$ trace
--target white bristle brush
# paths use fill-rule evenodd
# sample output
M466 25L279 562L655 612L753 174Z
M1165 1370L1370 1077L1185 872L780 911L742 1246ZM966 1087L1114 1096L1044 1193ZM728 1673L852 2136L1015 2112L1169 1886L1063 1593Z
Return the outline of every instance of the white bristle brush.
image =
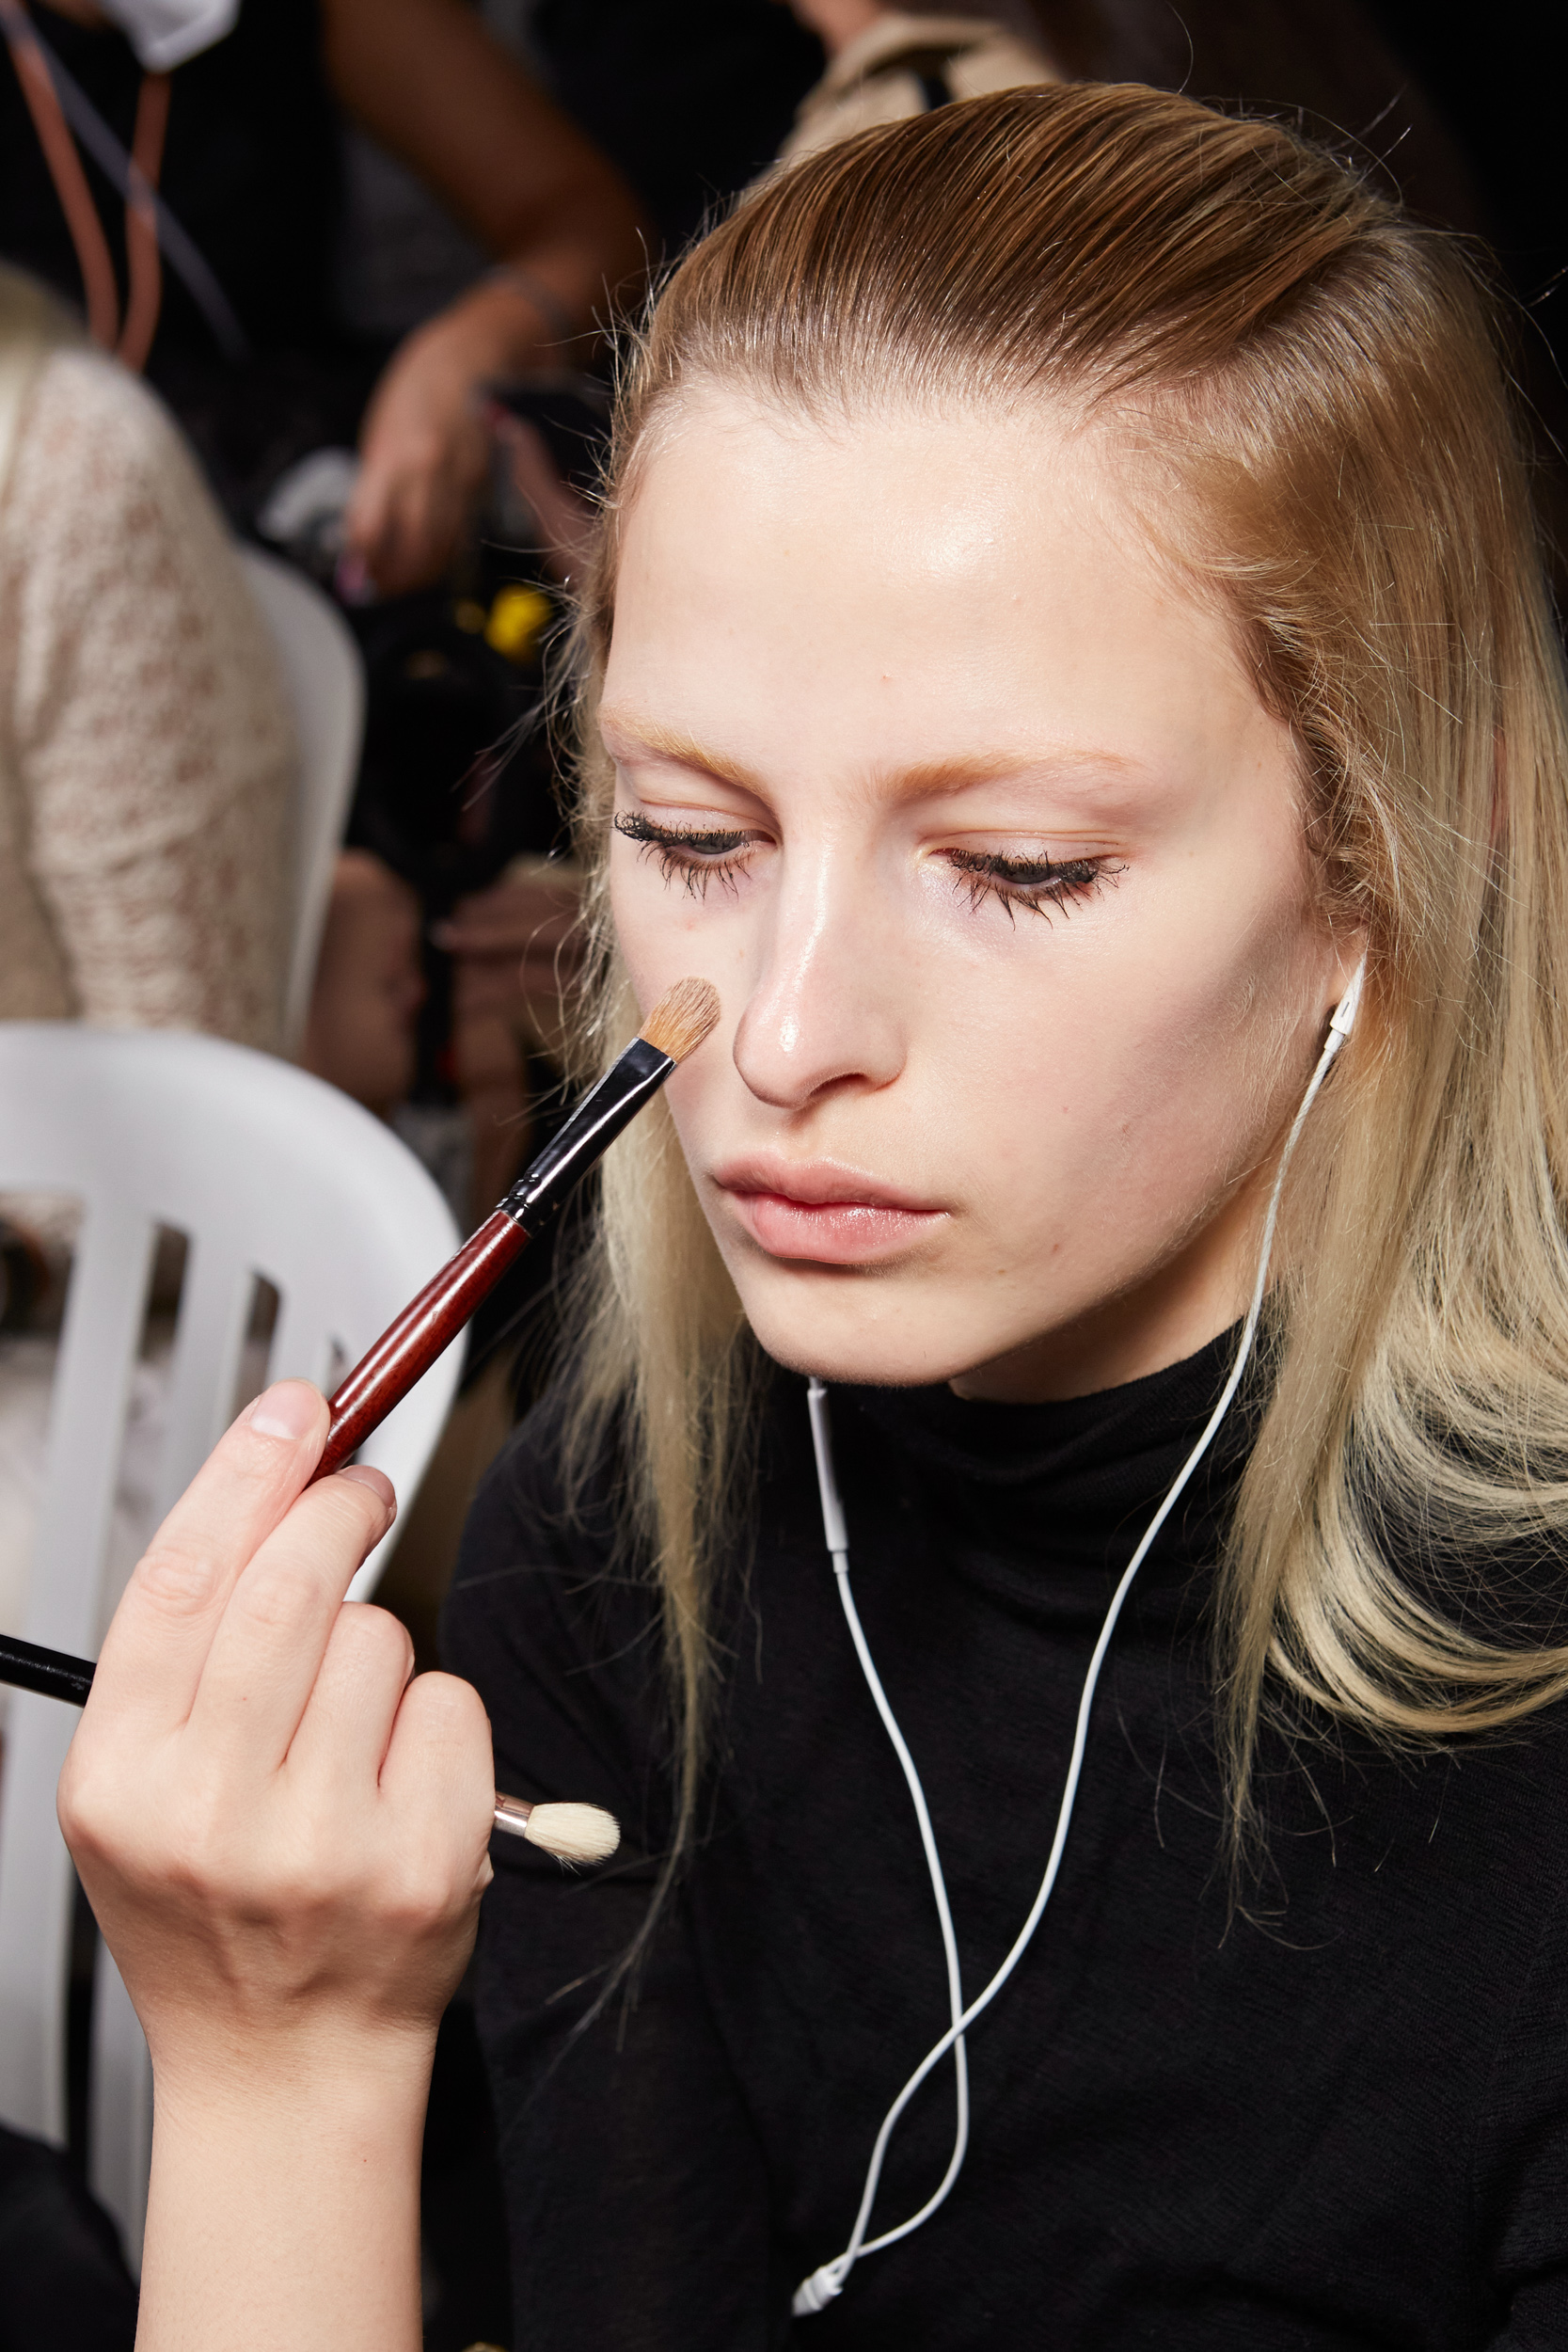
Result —
M574 1802L539 1804L497 1793L494 1819L497 1829L523 1837L565 1863L591 1865L602 1863L614 1853L620 1842L620 1825L610 1814L594 1805Z

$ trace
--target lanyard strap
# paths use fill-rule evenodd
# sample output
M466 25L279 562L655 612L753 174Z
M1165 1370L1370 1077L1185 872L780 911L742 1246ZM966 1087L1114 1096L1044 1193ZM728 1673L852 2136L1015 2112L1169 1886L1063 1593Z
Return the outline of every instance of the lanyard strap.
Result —
M37 30L20 0L0 0L0 23L76 248L93 339L137 370L146 363L161 306L161 260L166 260L199 308L224 357L234 361L249 356L248 341L212 267L157 191L171 90L167 74L149 73L141 84L132 151L128 153L88 98ZM118 291L103 229L76 148L77 138L119 191L125 202L129 287L124 329L119 329Z

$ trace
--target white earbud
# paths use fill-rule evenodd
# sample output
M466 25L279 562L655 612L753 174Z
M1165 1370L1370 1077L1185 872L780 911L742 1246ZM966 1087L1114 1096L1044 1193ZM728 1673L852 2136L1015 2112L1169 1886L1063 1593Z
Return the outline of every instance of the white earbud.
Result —
M1356 965L1344 995L1330 1020L1329 1035L1342 1040L1351 1033L1359 1009L1366 975L1366 959L1364 955ZM1325 1044L1325 1052L1338 1052L1337 1045L1331 1048Z
M1138 1571L1220 1428L1241 1385L1259 1327L1284 1182L1300 1135L1328 1071L1354 1025L1367 969L1363 957L1330 1021L1323 1048L1283 1147L1267 1212L1254 1287L1235 1360L1211 1418L1140 1541L1113 1596L1088 1664L1078 1708L1069 1767L1045 1874L1018 1938L988 1985L967 2008L963 2005L957 1952L943 1875L917 1769L880 1684L856 1609L849 1581L847 1528L832 1462L826 1387L815 1376L808 1384L808 1403L825 1537L849 1630L869 1690L899 1759L913 1801L941 1926L949 1988L951 2025L911 2074L884 2118L875 2142L854 2226L846 2250L801 2280L791 2302L795 2317L817 2313L841 2293L855 2262L907 2236L934 2214L955 2184L967 2150L969 2109L965 2035L1017 1967L1036 1931L1057 1880L1081 1778L1093 1699L1116 1626ZM897 2227L869 2241L865 2236L891 2135L916 2090L951 2050L957 2082L957 2122L953 2151L942 2181L918 2212Z

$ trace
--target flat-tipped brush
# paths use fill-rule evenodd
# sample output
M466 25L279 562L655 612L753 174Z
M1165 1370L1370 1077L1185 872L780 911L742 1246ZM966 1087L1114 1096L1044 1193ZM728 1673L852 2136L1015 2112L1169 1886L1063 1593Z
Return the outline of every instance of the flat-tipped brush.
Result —
M708 1035L721 1016L718 993L709 981L688 977L666 992L636 1037L471 1238L424 1287L342 1381L330 1400L331 1420L316 1479L339 1470L462 1329L503 1272L559 1210L563 1199L673 1072Z

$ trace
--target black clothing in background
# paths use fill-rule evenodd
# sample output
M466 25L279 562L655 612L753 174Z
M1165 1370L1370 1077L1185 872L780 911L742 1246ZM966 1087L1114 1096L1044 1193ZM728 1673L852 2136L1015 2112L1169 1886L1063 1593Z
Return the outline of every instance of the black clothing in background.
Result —
M158 328L146 373L191 437L214 493L239 529L247 530L278 474L312 448L355 443L361 413L388 352L346 340L333 321L333 280L340 206L338 121L323 72L317 0L246 0L232 33L174 72L160 191L216 276L252 349L237 365L220 353L211 329L166 258ZM0 48L0 254L51 282L79 312L84 299L75 251L8 51ZM37 27L125 147L130 146L142 69L119 32L86 28L30 0ZM78 141L78 148L125 297L124 201Z
M109 2217L76 2180L63 2154L0 2126L0 2352L132 2352L136 2329L137 2294Z
M823 48L777 0L540 0L530 21L530 51L539 56L555 97L634 185L672 253L686 245L712 209L746 186L771 160L790 129L798 104L825 70Z
M482 1922L477 1992L507 2191L519 2342L539 2352L754 2352L793 2341L865 2352L951 2352L978 2344L1167 2352L1513 2352L1568 2342L1568 1723L1558 1707L1485 1747L1396 1764L1350 1739L1262 1757L1272 1873L1247 1917L1228 1908L1203 1625L1224 1461L1150 1557L1108 1661L1059 1890L1016 1978L971 2035L974 2124L968 2166L945 2208L911 2240L864 2261L827 2313L792 2324L791 2290L847 2242L879 2118L947 2019L941 1947L909 1797L853 1656L822 1544L801 1382L778 1375L765 1424L752 1560L724 1589L724 1683L709 1832L643 1967L636 2002L592 2006L644 1915L669 1820L657 1611L634 1563L610 1568L617 1479L608 1461L581 1524L564 1521L553 1466L559 1408L547 1399L494 1470L475 1507L444 1626L449 1662L477 1684L494 1722L498 1785L610 1806L626 1827L626 1858L583 1880L503 1839ZM923 1774L946 1869L967 1992L977 1992L1013 1942L1044 1868L1085 1667L1114 1581L1191 1443L1223 1376L1229 1339L1169 1372L1100 1397L1035 1407L963 1404L946 1391L834 1391L832 1407L856 1593L875 1658ZM875 2223L900 2222L936 2187L952 2141L949 2069L919 2095L893 2146Z
M271 485L299 457L319 446L355 444L363 409L388 351L347 339L334 322L334 278L340 213L339 124L323 72L318 0L245 0L232 33L174 72L160 192L216 276L251 349L238 363L227 358L176 271L165 258L158 329L145 373L190 436L214 494L239 529L249 531ZM50 282L79 313L84 297L75 250L8 50L0 45L0 255ZM86 28L30 0L38 29L127 150L131 143L142 71L127 40L117 30ZM77 149L107 237L124 306L124 201L78 139Z
M332 238L339 199L337 120L322 72L317 0L246 0L231 33L174 71L160 192L217 278L251 345L259 351L308 348L330 333ZM64 215L8 50L0 46L0 255L48 281L78 310L83 299L79 266ZM128 40L117 30L86 28L37 0L28 0L39 32L129 151L143 72ZM149 373L154 382L170 352L214 355L213 331L166 259L159 326ZM78 151L125 297L124 199L78 139Z

